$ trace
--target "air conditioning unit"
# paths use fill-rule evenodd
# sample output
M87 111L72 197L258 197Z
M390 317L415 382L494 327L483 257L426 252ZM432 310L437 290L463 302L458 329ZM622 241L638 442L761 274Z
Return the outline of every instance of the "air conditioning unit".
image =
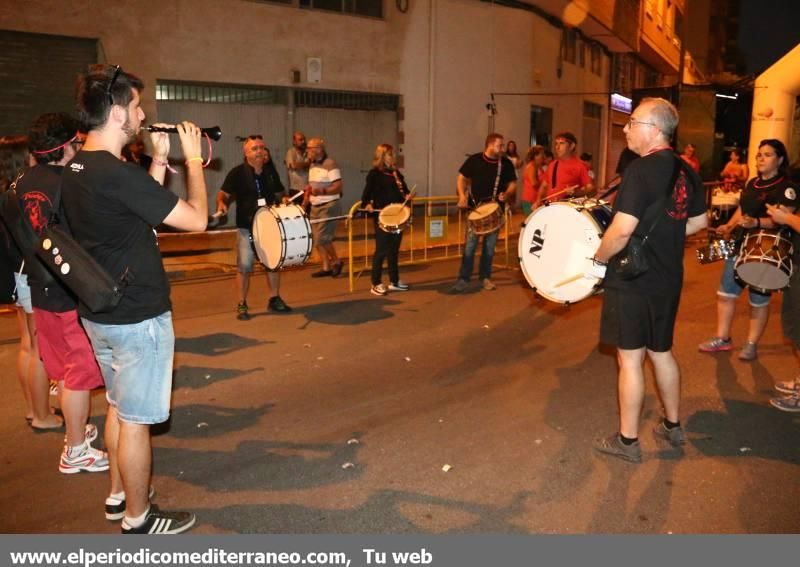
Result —
M322 76L322 57L307 57L306 78L308 83L320 83Z

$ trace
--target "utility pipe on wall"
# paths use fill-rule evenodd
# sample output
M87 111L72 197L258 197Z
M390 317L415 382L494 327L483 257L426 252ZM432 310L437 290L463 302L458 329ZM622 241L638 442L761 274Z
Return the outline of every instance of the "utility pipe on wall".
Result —
M796 98L800 91L800 43L760 75L755 82L750 136L748 152L748 165L751 172L755 173L755 158L760 140L771 138L780 139L788 148L791 140L791 136Z

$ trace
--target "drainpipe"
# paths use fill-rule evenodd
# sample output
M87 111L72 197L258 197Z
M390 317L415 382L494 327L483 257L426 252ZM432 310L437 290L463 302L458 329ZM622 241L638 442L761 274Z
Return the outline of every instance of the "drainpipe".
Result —
M432 196L434 176L433 168L434 160L434 132L435 88L435 29L436 15L434 7L435 0L429 0L429 52L428 115L428 145L427 174L427 197Z
M800 66L800 43L760 75L755 81L753 105L751 119L751 129L748 152L748 165L751 172L755 173L755 158L759 142L764 139L773 138L781 140L788 147L791 140L791 132L796 98L800 91L800 75L797 71Z

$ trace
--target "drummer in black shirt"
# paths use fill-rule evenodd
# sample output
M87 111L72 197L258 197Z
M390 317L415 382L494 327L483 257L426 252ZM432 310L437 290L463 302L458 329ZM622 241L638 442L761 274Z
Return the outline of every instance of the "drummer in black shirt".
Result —
M486 202L497 201L502 207L514 193L516 186L516 173L512 162L504 156L504 138L501 134L494 133L487 135L484 151L470 156L461 166L457 180L458 206L463 209L477 206ZM475 254L479 237L473 232L468 223L465 241L465 245L458 279L450 292L461 293L467 288L473 269ZM495 290L496 286L491 280L492 262L499 229L484 235L479 270L479 275L484 290Z
M369 212L378 211L391 204L404 202L409 191L403 176L395 166L394 148L388 144L379 144L376 149L373 160L373 167L367 175L365 188L362 197L362 203ZM374 220L376 250L373 257L371 294L383 296L390 291L407 291L410 287L399 279L398 256L403 232L394 233L385 231L379 227L378 214L373 214ZM382 267L385 258L387 260L390 282L388 287L382 283Z
M236 225L238 229L237 242L237 285L239 292L239 303L237 307L237 317L240 321L250 319L247 302L250 279L255 259L255 253L252 243L252 233L253 219L259 207L277 205L285 190L261 135L247 136L243 144L244 162L230 170L217 196L217 214L226 214L231 200L237 200ZM287 312L292 310L280 297L280 271L267 271L267 282L270 296L267 309L274 312Z

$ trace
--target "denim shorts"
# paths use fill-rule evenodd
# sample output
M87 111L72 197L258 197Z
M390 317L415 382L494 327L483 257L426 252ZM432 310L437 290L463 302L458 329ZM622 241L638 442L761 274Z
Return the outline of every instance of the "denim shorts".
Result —
M239 273L252 273L255 259L255 252L252 245L250 229L242 228L238 228L237 233L237 264Z
M722 297L733 298L738 298L744 289L744 286L737 281L734 274L734 269L735 259L727 259L725 263L721 278L718 295ZM752 289L748 288L750 306L755 307L762 307L768 305L770 301L770 295L757 292Z
M171 311L136 324L114 325L99 324L83 319L84 327L89 337L106 386L106 396L110 405L116 408L120 420L130 423L143 424L154 424L164 422L169 418L174 350L174 336Z
M31 297L31 290L28 281L27 275L14 272L14 276L16 287L16 293L17 299L15 304L23 309L26 314L33 314L33 309Z

